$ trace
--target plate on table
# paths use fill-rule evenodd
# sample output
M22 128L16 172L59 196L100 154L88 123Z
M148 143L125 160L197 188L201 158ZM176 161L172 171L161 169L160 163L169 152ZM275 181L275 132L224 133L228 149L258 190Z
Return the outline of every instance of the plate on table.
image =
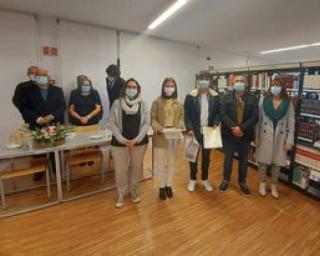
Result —
M75 135L75 133L73 132L66 134L66 139L72 139Z
M6 147L8 149L17 149L21 147L23 145L21 144L7 144Z
M98 140L103 138L103 135L101 134L93 134L95 135L91 135L88 137L92 140Z

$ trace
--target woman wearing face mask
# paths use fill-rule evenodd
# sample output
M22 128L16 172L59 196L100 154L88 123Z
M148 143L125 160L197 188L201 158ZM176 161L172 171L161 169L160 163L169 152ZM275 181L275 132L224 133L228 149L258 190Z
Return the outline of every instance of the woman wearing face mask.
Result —
M116 180L118 196L115 206L120 207L124 206L125 193L130 192L132 201L136 203L140 202L140 198L137 187L142 174L143 162L144 155L146 151L148 142L147 132L149 128L149 123L150 119L146 104L141 97L141 88L139 84L135 79L132 78L128 80L123 88L119 99L115 100L110 111L109 122L109 126L113 135L111 143L111 151L114 159Z
M101 100L98 93L94 88L93 90L91 82L86 76L82 75L77 77L78 87L71 92L69 103L69 117L71 125L82 126L93 125L98 124L102 117L102 113Z
M168 128L172 128L183 129L184 125L184 115L183 106L177 99L177 86L175 80L172 78L166 78L163 82L161 96L153 102L151 110L151 124L154 132L153 141L153 145L155 148L155 154L157 163L157 167L160 175L160 184L159 195L160 199L165 200L167 197L171 199L173 195L172 188L172 183L174 172L174 162L176 150L177 140L166 140L163 133L163 129ZM164 155L167 154L167 158L165 162Z
M256 146L257 144L256 159L259 164L259 173L260 179L259 192L261 196L266 196L266 175L268 166L271 165L271 190L272 196L276 199L278 199L279 195L277 188L277 184L279 177L281 167L286 166L287 164L287 152L292 148L294 141L295 118L293 105L288 96L287 92L280 84L278 77L272 80L272 85L264 98L260 100L259 113L259 122L256 128Z

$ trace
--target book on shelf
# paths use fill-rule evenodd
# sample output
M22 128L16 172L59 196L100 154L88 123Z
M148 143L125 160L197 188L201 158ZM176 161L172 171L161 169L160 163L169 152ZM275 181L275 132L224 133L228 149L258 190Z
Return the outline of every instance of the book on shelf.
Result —
M309 180L312 180L316 182L320 182L320 172L312 169L310 169Z
M320 118L320 103L319 94L317 93L304 92L301 97L301 114L304 115L319 116Z
M226 88L228 84L227 81L226 77L224 76L220 76L218 79L218 88Z
M320 75L316 74L305 74L304 77L304 87L310 89L320 89Z
M307 167L299 165L298 165L293 168L293 170L292 183L298 186L303 189L305 189L308 187L308 183L309 179L310 171Z
M309 147L298 145L296 147L295 162L313 169L313 170L320 171L320 154L319 150L313 149Z
M318 121L317 120L313 120L305 121L304 118L299 117L298 120L298 138L305 141L310 141L308 142L313 143L319 139L320 131L320 126Z
M320 140L319 140L313 143L315 144L312 144L316 147L320 148Z

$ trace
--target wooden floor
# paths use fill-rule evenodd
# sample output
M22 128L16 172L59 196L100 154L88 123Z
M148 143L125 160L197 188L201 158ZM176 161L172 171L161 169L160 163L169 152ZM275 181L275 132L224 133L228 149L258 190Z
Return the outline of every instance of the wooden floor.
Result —
M115 191L108 192L26 214L0 220L0 255L60 255L189 255L291 255L320 255L320 203L281 184L279 200L273 200L269 194L265 199L257 195L257 174L255 170L250 169L248 181L254 194L250 199L241 196L236 185L237 173L233 175L233 187L227 192L222 194L216 189L221 179L222 162L223 158L220 152L214 151L212 157L210 179L215 186L215 192L205 192L200 185L194 193L187 192L186 187L189 173L188 164L184 161L182 156L177 157L177 166L174 184L174 199L163 201L158 200L158 193L157 178L149 181L142 182L140 188L142 203L135 205L128 200L123 208L119 209L114 208Z

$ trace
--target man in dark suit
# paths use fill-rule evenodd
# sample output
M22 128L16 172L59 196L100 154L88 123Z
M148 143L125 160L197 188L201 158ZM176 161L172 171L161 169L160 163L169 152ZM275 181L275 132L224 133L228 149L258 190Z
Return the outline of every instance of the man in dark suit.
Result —
M124 86L126 82L125 80L120 77L120 71L117 65L111 64L106 70L107 76L106 80L108 96L109 97L110 109L114 101L119 98L121 91Z
M217 92L210 89L211 80L211 76L209 72L202 72L197 75L197 88L192 90L186 97L184 105L185 117L185 125L189 136L194 136L201 146L202 156L202 169L201 182L207 191L212 191L213 189L208 180L208 173L210 158L210 149L204 149L203 132L203 127L212 127L220 124L219 102L219 97ZM196 162L197 163L190 162L190 180L188 186L188 191L193 192L196 186L198 156Z
M251 194L246 181L248 165L248 155L250 147L250 143L254 140L254 129L259 117L258 110L258 102L256 96L248 90L247 81L246 77L242 75L236 75L233 79L233 91L229 91L223 96L220 108L222 125L222 134L224 154L224 170L223 179L224 179L219 188L222 192L226 191L228 188L232 172L232 165L235 151L238 151L238 182L241 190L245 196L250 196Z
M35 83L35 74L38 67L34 66L30 66L27 70L27 75L29 78L29 80L19 83L16 87L12 101L16 108L20 111L21 98L24 93L24 90L32 85L36 84Z
M41 127L46 126L52 123L64 123L64 113L66 109L66 105L65 100L62 89L56 86L50 86L48 83L48 71L38 68L35 75L35 83L31 85L23 91L21 98L20 110L25 121L25 122L29 124L31 129L35 129L37 127Z
M48 73L46 70L38 68L35 73L35 83L31 84L23 90L23 95L21 95L20 104L20 111L26 123L29 124L31 130L32 129L39 128L58 123L63 124L64 122L64 113L66 109L66 105L65 100L62 89L60 87L49 85L48 77ZM42 179L44 173L36 173L34 177L34 182ZM50 154L50 160L54 169L55 169L55 165L54 158L53 154Z

